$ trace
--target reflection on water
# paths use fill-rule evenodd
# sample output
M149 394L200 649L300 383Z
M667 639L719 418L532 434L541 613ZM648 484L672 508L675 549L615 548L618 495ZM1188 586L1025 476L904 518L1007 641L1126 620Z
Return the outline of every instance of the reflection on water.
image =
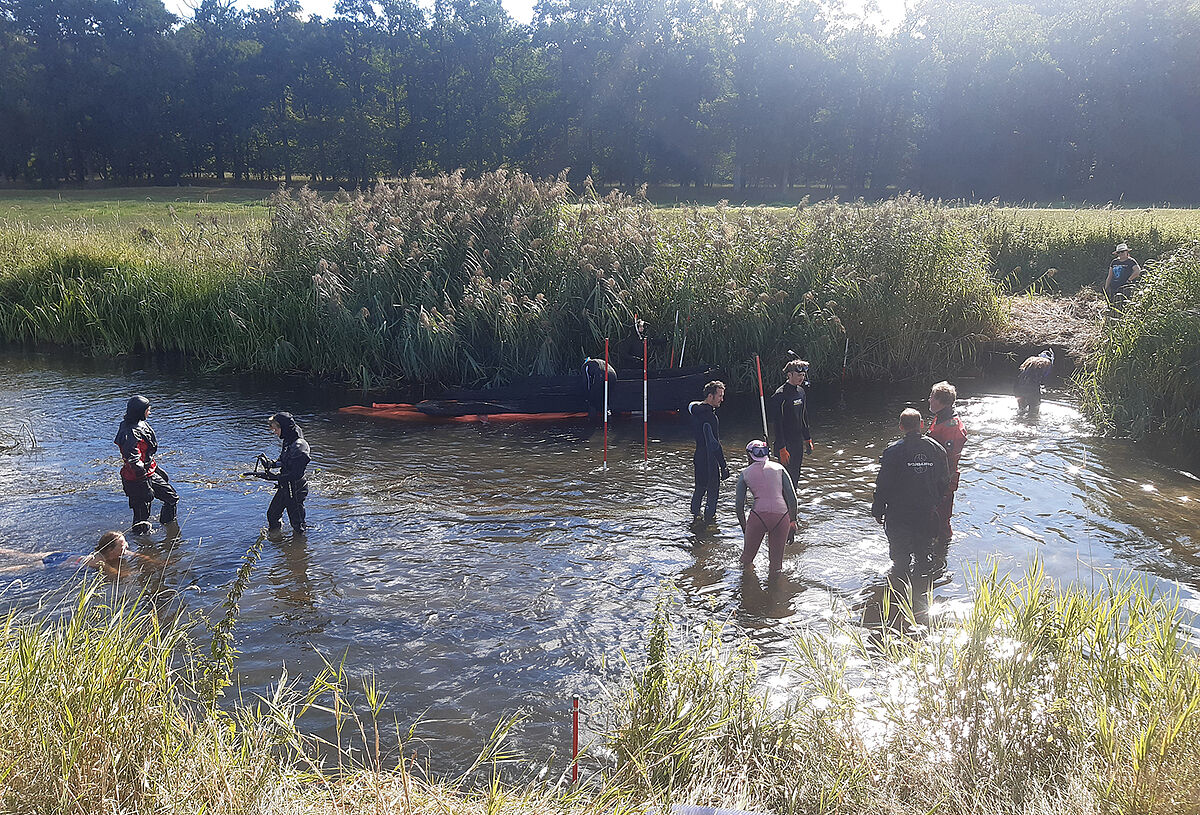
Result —
M308 535L268 542L243 601L237 633L243 694L265 691L286 664L289 675L314 676L327 658L360 673L374 671L402 728L415 720L441 766L462 765L504 713L526 712L523 746L535 755L567 748L569 697L595 698L598 682L621 671L620 649L641 653L643 632L665 584L675 584L685 615L735 621L768 656L782 652L795 632L825 626L832 612L875 624L894 614L907 588L887 582L887 542L869 512L877 458L893 437L902 395L813 409L816 451L804 461L799 532L786 551L784 574L767 577L764 549L758 571L741 569L731 481L725 484L717 526L698 531L690 527L691 432L682 423L652 421L650 461L643 464L640 422L617 423L610 432L609 467L601 467L602 433L586 425L404 425L337 414L336 407L355 398L301 383L204 377L127 362L88 363L10 352L0 355L0 430L30 423L41 446L35 453L0 456L0 545L25 550L88 548L102 530L130 523L111 439L130 393L151 397L164 462L180 492L181 538L154 537L138 545L173 562L162 579L174 602L210 611L221 602L246 550L259 537L271 486L239 476L260 452L275 453L265 417L282 408L296 413L313 448ZM1200 610L1200 535L1194 518L1200 483L1184 464L1159 462L1125 442L1098 438L1069 402L1045 401L1038 416L1017 418L1014 399L980 390L959 403L969 433L946 573L912 593L917 620L967 602L969 570L988 559L1017 572L1039 555L1051 577L1091 582L1094 570L1137 569L1169 591L1179 585L1185 607ZM757 402L730 400L721 413L731 465L747 439L761 435ZM4 597L30 600L61 584L63 575L38 573L4 589Z

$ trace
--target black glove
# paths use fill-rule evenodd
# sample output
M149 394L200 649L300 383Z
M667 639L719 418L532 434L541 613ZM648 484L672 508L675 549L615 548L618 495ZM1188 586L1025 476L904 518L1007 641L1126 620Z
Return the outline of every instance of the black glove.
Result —
M134 468L138 479L143 479L147 478L147 467L145 462L140 459L136 459L128 463Z
M726 465L722 465L720 473L721 480L726 480L731 477L731 473L729 469Z

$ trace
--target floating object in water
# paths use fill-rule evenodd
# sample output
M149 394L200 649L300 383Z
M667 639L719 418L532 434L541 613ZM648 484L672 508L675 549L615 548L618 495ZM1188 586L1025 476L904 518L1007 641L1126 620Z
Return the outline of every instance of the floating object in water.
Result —
M589 417L587 412L526 413L501 413L458 415L435 415L419 411L415 405L403 403L374 403L369 406L349 406L341 408L340 412L369 417L416 423L438 424L492 422L564 421L585 420Z
M1014 531L1026 536L1040 543L1045 543L1045 539L1024 525L1016 524L1013 527Z

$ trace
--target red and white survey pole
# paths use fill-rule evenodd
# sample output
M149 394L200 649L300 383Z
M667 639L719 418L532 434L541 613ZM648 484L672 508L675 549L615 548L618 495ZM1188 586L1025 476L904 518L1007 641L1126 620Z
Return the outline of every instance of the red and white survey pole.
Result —
M643 390L644 445L644 462L648 461L648 339L643 336L643 365L644 369Z
M767 417L765 407L765 399L761 369L761 365L759 355L755 354L755 359L760 395L760 404L764 433L763 440L768 442Z
M607 447L609 412L609 381L608 377L609 367L609 338L605 338L605 369L603 373L604 377L604 392L603 409L604 435L603 462L606 467L607 461Z

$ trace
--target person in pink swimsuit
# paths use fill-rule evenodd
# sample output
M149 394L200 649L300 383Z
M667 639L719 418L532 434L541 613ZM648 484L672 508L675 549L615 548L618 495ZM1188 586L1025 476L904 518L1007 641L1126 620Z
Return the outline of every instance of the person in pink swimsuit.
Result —
M768 540L770 573L782 571L784 548L796 525L797 513L797 499L791 478L783 466L769 460L769 447L765 441L755 439L746 446L749 464L739 475L736 488L736 513L744 534L744 547L740 562L745 567L751 566L765 536ZM746 509L747 489L754 497L754 504L747 518Z

